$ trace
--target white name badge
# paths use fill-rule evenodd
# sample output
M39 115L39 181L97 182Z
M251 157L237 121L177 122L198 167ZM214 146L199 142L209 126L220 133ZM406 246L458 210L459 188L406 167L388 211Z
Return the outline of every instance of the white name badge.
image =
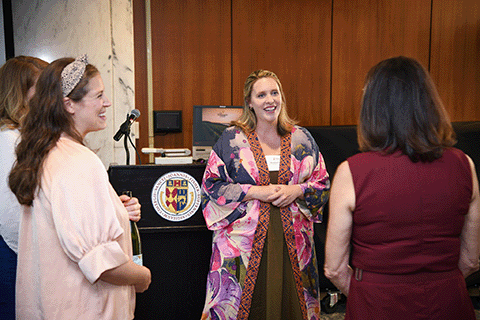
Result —
M280 155L266 155L266 160L269 171L279 171L280 159Z

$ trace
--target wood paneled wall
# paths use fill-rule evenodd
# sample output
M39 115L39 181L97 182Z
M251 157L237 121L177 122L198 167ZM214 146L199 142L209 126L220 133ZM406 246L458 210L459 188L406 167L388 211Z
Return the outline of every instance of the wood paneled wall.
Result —
M289 114L303 126L322 125L347 125L356 124L365 74L374 64L388 57L404 55L416 58L430 71L453 122L480 120L480 17L480 3L476 0L210 0L151 0L153 91L154 110L183 110L183 132L155 137L153 146L167 148L192 148L192 105L243 105L243 82L251 71L262 68L273 71L279 76L285 91ZM135 72L136 108L147 115L147 85L145 37L145 0L134 0ZM140 119L140 139L136 142L139 148L148 147L148 122L146 116ZM148 162L148 157L142 155L142 162Z
M243 88L245 80L252 71L259 69L265 69L275 72L282 83L290 116L298 120L301 125L330 125L330 83L331 39L331 0L303 0L295 1L287 0L265 1L263 6L256 0L234 0L232 13L233 82L233 102L237 105L243 105Z
M153 106L154 110L182 110L183 126L183 133L155 137L155 146L161 148L192 148L192 112L194 104L231 104L231 16L231 8L230 1L207 0L203 1L190 0L186 1L162 1L151 1L152 36Z
M430 21L430 0L335 0L333 12L332 85L332 125L346 125L355 124L359 113L364 79L370 68L385 58L402 55L415 58L428 68Z
M432 32L431 39L430 72L452 121L461 121L480 120L480 0L434 0L432 8Z

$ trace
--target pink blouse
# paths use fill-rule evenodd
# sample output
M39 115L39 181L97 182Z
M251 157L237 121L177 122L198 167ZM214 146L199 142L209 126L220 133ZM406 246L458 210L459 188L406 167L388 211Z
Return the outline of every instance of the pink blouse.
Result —
M128 213L110 183L105 169L99 158L89 149L70 139L62 137L50 152L44 163L40 189L36 195L32 206L25 209L22 215L20 228L16 294L16 310L18 319L133 319L135 303L135 291L133 286L116 286L98 279L104 271L120 266L132 258L132 250L130 233L124 231L129 229Z

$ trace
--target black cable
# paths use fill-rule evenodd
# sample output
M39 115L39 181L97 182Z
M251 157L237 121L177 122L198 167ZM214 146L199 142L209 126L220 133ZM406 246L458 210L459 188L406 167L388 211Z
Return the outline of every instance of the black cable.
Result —
M128 148L128 142L127 138L129 138L130 133L130 129L128 129L126 133L124 135L124 147L126 154L126 165L129 165L130 163L130 154Z
M130 135L129 133L128 138L137 155L138 156L139 164L140 165L142 164L141 161L140 155L135 145L134 145L132 140L131 139Z

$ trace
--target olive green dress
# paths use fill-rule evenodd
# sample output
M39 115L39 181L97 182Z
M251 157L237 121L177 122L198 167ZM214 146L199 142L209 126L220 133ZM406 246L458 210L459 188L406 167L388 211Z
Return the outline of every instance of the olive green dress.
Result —
M302 314L295 284L293 272L283 231L280 212L280 208L270 205L270 217L269 224L262 255L254 291L249 315L249 319L261 320L264 319L273 319L298 320L302 319ZM270 180L272 184L276 184L278 180L278 171L270 171Z

